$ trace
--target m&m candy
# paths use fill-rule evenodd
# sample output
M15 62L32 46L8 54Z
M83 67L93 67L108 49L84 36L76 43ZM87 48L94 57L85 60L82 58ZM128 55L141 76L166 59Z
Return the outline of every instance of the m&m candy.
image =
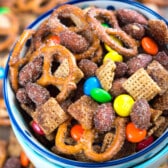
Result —
M126 137L128 141L133 143L137 143L145 139L147 132L146 130L143 130L136 127L133 122L131 122L127 124L126 129Z
M134 103L134 102L133 98L129 95L125 94L122 94L120 95L115 98L113 106L114 106L114 109L119 116L125 117L129 116L130 113L133 105Z
M92 89L97 88L101 88L101 86L100 82L98 78L93 76L94 77L89 77L85 82L83 87L84 93L85 95L90 96L90 93Z
M106 91L100 88L95 88L91 90L91 97L96 101L102 103L110 102L112 98L112 96Z

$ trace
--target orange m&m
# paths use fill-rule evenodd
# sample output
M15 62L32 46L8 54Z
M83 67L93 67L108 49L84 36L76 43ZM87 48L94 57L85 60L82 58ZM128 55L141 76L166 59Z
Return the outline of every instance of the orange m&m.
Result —
M144 51L149 54L153 55L157 54L159 49L158 50L158 45L156 43L152 38L148 37L143 37L141 41L141 44Z
M129 142L136 143L142 141L144 139L145 139L147 132L146 130L143 130L136 127L133 122L131 122L127 124L126 129L126 137Z
M77 125L74 125L71 129L70 133L72 138L77 141L79 141L82 136L82 135L84 131L84 130L80 124L75 124Z

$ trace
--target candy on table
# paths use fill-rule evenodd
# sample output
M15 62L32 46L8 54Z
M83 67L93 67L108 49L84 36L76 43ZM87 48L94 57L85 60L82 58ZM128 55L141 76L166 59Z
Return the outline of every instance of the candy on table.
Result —
M147 100L148 101L152 99L159 93L160 93L161 89L160 88L157 84L157 83L153 81L153 80L148 74L144 68L141 68L138 70L132 75L123 83L123 87L135 100L138 99L143 98Z
M130 95L126 94L122 94L118 96L114 99L114 104L113 104L115 111L119 116L126 117L130 115L132 107L134 104L134 100Z
M2 80L3 79L5 75L5 71L4 67L1 67L0 65L0 80Z

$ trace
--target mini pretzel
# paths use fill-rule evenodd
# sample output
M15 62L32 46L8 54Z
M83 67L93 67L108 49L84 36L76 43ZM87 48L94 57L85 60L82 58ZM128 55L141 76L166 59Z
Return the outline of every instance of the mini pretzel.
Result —
M16 0L16 8L18 11L25 12L30 12L30 11L37 14L41 14L51 9L57 5L58 5L67 1L68 0L55 0L57 1L49 0Z
M89 31L89 26L86 20L84 13L80 8L70 5L64 5L55 10L48 19L42 23L35 34L33 41L33 45L35 46L35 49L37 49L41 46L43 45L42 40L45 37L43 37L46 33L47 32L55 35L60 36L61 33L67 31L71 31L77 33ZM90 34L89 38L91 39L91 43L88 49L82 53L74 54L77 60L80 60L84 58L91 58L98 49L100 45L100 41L97 37L97 36L91 33ZM76 26L72 26L68 27L62 23L59 17L68 18L72 20L75 25Z
M75 58L69 50L68 50L64 47L58 44L57 45L49 47L45 47L40 50L38 54L39 55L44 55L43 72L41 76L37 81L37 83L43 86L52 85L56 86L61 89L60 93L57 95L57 99L60 103L61 102L67 98L72 90L76 89L76 84L84 76L81 70L77 67ZM66 77L55 77L55 76L51 74L51 66L52 62L54 59L58 61L58 62L62 62L65 58L66 59L68 60L69 70L69 75ZM57 54L56 55L56 56L53 55Z
M23 65L28 62L29 58L30 57L22 57L24 58L20 59L20 54L24 45L27 41L32 35L35 32L32 30L25 30L21 36L20 37L18 41L15 46L10 59L9 63L10 77L11 85L15 92L16 90L17 92L18 86L18 82L17 77L18 79L19 68Z
M94 161L101 162L109 160L119 151L124 143L125 137L125 127L126 119L118 117L115 121L115 124L116 132L114 136L113 140L109 146L105 151L101 153L97 153L93 148L93 144L95 136L95 131L94 129L90 130L85 130L81 138L77 143L77 144L73 146L71 145L67 145L64 143L65 135L67 131L67 127L69 123L70 122L66 122L59 126L58 131L56 135L55 144L57 149L61 152L67 154L75 154L80 152L83 150L87 158L92 160Z
M119 28L117 21L116 21L114 16L111 14L112 12L105 9L101 9L91 8L87 13L87 20L89 23L91 28L98 36L101 40L119 53L123 55L128 57L135 56L137 53L137 45L136 41L123 31ZM100 16L102 15L108 19L114 28L104 28L101 24L96 18L96 17ZM124 44L130 48L128 48L124 47L118 44L113 40L111 38L109 35L113 35L121 39Z
M75 145L66 145L64 142L65 137L67 132L67 128L70 123L70 120L69 120L65 122L59 126L56 136L55 141L55 143L57 150L63 153L71 155L72 154L76 154L80 152L80 150L81 152L83 148L83 144L80 142L79 142Z
M15 15L11 12L7 13L5 13L1 15L0 14L0 19L3 24L1 24L0 29L0 36L7 37L5 38L0 43L0 51L2 51L6 49L9 49L11 44L14 42L17 36L18 31L19 29L19 25L18 20Z

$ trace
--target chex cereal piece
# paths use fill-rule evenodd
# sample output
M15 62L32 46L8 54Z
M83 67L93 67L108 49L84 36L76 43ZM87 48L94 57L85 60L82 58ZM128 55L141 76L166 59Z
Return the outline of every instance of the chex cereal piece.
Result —
M64 59L58 67L54 73L54 76L60 78L64 78L68 77L70 70L70 65L68 64L68 60L66 59ZM83 76L83 72L78 68L77 67L74 73L78 74L77 75L75 80L74 78L74 81L76 84L80 81ZM57 85L58 89L61 90L62 90L62 86L61 85Z
M67 77L69 73L69 69L68 60L66 59L64 59L60 65L56 70L54 73L54 76L59 77Z
M158 85L161 89L161 92L158 94L162 95L168 88L168 72L159 62L154 60L154 61L147 66L147 72Z
M143 68L141 68L138 70L123 83L123 87L135 100L143 98L149 101L150 100L155 97L159 92L160 94L161 89L160 88L153 80Z
M157 96L154 100L152 106L156 109L164 111L162 110L168 110L168 89L163 95L159 96Z
M114 136L115 135L111 132L109 132L105 134L102 146L101 147L101 152L103 152L109 147L113 140Z
M83 96L79 99L69 106L68 111L72 117L76 119L82 126L85 129L91 129L93 125L93 117L94 113L98 106L98 104L88 96L85 95Z
M47 135L53 132L58 126L69 118L69 115L63 111L63 110L56 100L55 98L49 98L48 101L43 104L44 105L39 106L33 114L32 116L35 122L37 122L39 126L40 126L44 133L45 134Z
M164 124L166 120L165 121L165 117L161 116L153 123L152 127L148 130L147 136L149 136L153 135L156 130L160 128L162 124Z
M154 134L156 137L160 137L166 129L168 126L168 118L165 118L165 122L164 122L160 125L158 129L156 129L156 132L155 130Z
M96 70L96 75L97 77L100 81L102 88L106 90L107 92L112 86L112 82L114 78L114 71L116 67L115 63L113 61L109 60L110 61L107 61Z
M159 118L160 115L161 117L162 111L161 110L157 110L157 109L150 108L151 116L151 121L154 122Z

